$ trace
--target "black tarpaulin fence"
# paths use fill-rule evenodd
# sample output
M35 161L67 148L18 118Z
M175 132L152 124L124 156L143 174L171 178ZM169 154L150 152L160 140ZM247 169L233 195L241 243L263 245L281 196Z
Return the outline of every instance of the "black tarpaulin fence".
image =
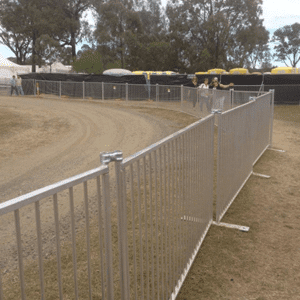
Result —
M135 75L117 76L105 75L46 73L32 73L21 75L22 79L32 79L40 81L68 82L73 83L85 82L85 96L91 95L95 94L88 90L88 86L95 88L99 98L100 86L93 85L90 83L98 83L102 82L108 84L122 84L122 86L115 89L110 89L104 92L112 95L105 94L105 97L118 98L124 99L125 88L123 84L134 85L142 85L143 87L139 92L137 96L137 100L152 98L155 91L154 85L163 86L168 96L168 87L175 86L181 86L194 87L192 80L193 74L189 75L152 75L149 82L144 75ZM234 83L234 90L253 91L268 91L271 89L275 89L275 104L300 104L300 74L285 74L245 75L207 75L196 75L198 81L198 85L202 83L206 77L211 82L213 78L217 77L222 84ZM77 84L65 86L66 93L75 97L82 97L82 88ZM170 98L179 98L173 94L173 90L171 90Z

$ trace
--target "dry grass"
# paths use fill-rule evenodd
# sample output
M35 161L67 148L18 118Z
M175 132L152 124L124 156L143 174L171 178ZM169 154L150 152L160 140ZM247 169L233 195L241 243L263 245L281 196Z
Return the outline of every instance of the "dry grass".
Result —
M292 148L285 154L269 151L264 154L255 167L256 172L269 174L273 177L269 180L256 177L251 177L227 213L222 221L230 223L250 226L250 231L246 233L231 229L212 226L205 240L181 291L178 299L182 300L215 299L254 299L258 300L277 299L299 299L300 290L298 284L300 280L299 228L300 212L298 201L300 197L299 174L300 158ZM78 230L76 243L79 285L79 299L88 299L88 283L87 274L85 229ZM99 256L100 250L98 243L98 229L97 222L94 217L91 221L91 252L94 299L102 299ZM74 299L73 267L70 242L65 241L62 247L63 290L65 299ZM46 299L57 299L58 291L57 282L56 257L52 253L44 261L44 266L46 282ZM40 299L39 290L38 268L36 261L27 259L25 270L27 299ZM299 124L300 120L300 107L290 106L277 106L275 110L275 120L288 121L288 127L300 136ZM193 122L194 118L180 113L151 108L139 108L134 109L170 120L176 120L179 127L183 127ZM19 299L20 295L17 270L13 270L2 276L5 299ZM114 204L113 223L113 239L115 247L114 265L118 265L117 245L116 208ZM13 117L6 124L11 122L13 128L15 123ZM118 282L116 282L117 299L119 298L118 291ZM276 141L276 147L285 146Z

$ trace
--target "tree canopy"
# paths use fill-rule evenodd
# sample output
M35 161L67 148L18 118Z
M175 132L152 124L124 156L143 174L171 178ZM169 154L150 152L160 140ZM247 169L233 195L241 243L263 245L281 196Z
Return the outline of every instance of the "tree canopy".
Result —
M272 42L276 43L274 47L275 52L274 56L276 60L285 63L286 66L296 67L298 62L300 61L300 23L293 23L295 24L285 26L276 30L273 35Z
M185 72L205 71L212 68L255 67L263 64L267 66L271 58L268 45L269 34L262 24L261 0L168 0L167 6L163 7L160 0L2 0L0 14L0 42L6 45L14 52L18 63L23 63L30 58L34 69L35 64L51 64L54 60L59 59L68 64L79 61L81 57L90 56L96 57L101 60L102 68L117 67L126 68L132 70L167 70ZM92 9L96 24L94 29L83 19L84 12ZM89 45L83 46L78 52L76 48L84 39L88 41Z

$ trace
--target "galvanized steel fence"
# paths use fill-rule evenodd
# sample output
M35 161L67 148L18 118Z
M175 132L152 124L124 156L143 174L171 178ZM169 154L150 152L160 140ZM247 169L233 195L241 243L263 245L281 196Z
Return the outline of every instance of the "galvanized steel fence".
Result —
M0 204L0 221L7 222L9 216L14 217L16 241L16 246L12 246L18 258L19 290L16 297L20 299L26 299L26 266L23 260L24 253L32 252L36 253L39 284L36 288L39 299L55 298L63 299L64 287L71 285L73 289L74 299L97 297L103 299L175 299L206 235L213 220L213 201L214 175L217 177L216 221L220 221L251 174L254 164L272 142L272 126L274 93L270 92L255 98L248 98L246 103L235 108L233 91L210 91L211 101L206 117L129 157L123 160L121 152L102 153L101 158L102 166L98 168L25 195ZM55 243L51 247L56 251L57 289L49 291L46 287L47 276L50 276L45 267L44 243L53 235ZM178 87L173 89L170 99L188 99L192 105L195 98L200 110L201 90ZM80 229L84 228L86 267L78 273L78 248L76 244ZM26 228L20 227L24 218L36 219L36 237L31 236ZM102 84L85 83L84 98L91 92L106 94ZM5 263L2 257L0 261L0 299L10 299L4 286L8 284L6 276L1 280L1 268ZM73 83L67 83L62 86L53 83L50 90L62 93L68 89L74 89ZM214 119L218 119L218 155L214 158ZM113 85L118 96L128 95L129 85L121 86ZM70 226L70 244L63 243L62 230ZM81 204L82 210L80 214L84 216L84 226L79 226L75 211ZM49 219L49 213L41 209L48 202L53 201L53 217ZM58 213L69 200L69 214L67 220ZM72 263L72 275L65 270L66 266L62 264L66 256ZM171 93L168 88L154 86L155 92L161 88L163 93ZM136 97L143 97L144 87L136 90ZM115 170L109 170L107 163L115 161ZM52 231L41 229L46 227L52 222L54 226ZM214 174L214 162L216 158L218 167ZM84 289L79 287L82 281L86 282ZM25 242L26 238L30 241L31 249ZM210 114L210 109L214 109L215 114ZM40 88L46 90L41 83Z

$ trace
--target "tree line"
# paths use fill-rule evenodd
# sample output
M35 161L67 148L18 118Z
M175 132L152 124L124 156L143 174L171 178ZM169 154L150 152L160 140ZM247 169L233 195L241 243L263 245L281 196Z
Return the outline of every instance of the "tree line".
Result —
M35 72L35 65L51 64L58 59L65 64L72 64L75 70L99 74L105 69L117 67L133 70L167 70L191 73L216 68L230 69L236 67L244 67L253 69L259 66L263 69L271 68L272 57L269 46L269 33L263 25L262 14L262 0L169 0L164 8L160 0L2 0L0 6L0 42L8 47L15 55L17 64L32 64L32 71ZM296 65L299 60L299 39L300 25L296 23L292 29L286 28L279 29L274 33L272 41L276 44L275 49L278 60L286 60ZM83 17L89 10L95 19L95 27L91 26ZM78 52L78 43L85 43Z

